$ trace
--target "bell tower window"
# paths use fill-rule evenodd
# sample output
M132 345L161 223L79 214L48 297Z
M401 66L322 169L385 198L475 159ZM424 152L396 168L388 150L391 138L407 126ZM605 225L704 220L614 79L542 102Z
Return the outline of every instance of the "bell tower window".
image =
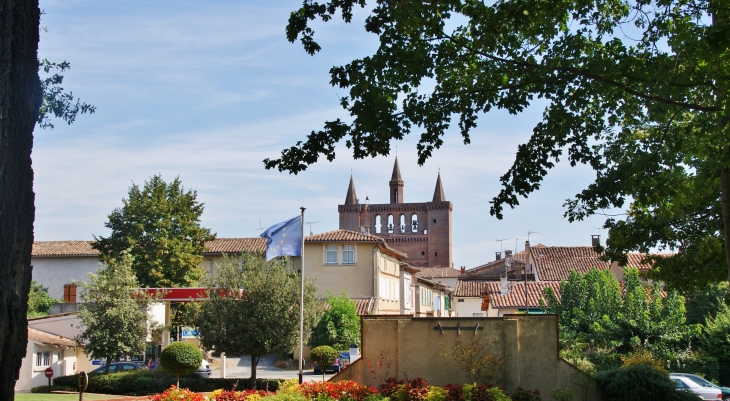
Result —
M411 218L411 232L413 233L417 233L418 231L418 218L417 214L413 214Z
M394 220L392 215L388 215L388 222L387 229L389 234L392 234L394 231Z
M380 234L382 229L382 219L380 215L376 215L375 218L375 232L378 234Z
M406 233L406 228L405 217L402 213L400 216L400 233L402 233L402 234Z

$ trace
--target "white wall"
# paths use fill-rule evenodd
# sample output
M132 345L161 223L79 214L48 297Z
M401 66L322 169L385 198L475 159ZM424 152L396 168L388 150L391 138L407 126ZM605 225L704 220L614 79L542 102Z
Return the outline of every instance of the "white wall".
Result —
M486 312L481 310L482 301L482 297L454 297L453 300L452 309L456 312L458 317L473 317L475 313L484 313L483 317L492 317L491 313L489 316ZM463 303L458 301L463 298ZM495 311L493 316L497 316L496 311Z
M48 384L48 380L45 376L44 372L47 367L52 367L54 371L53 378L66 375L74 374L74 365L77 361L77 353L76 349L51 346L45 345L39 342L29 340L27 347L27 352L21 363L21 368L19 374L19 378L15 385L15 391L29 391L31 388ZM35 366L35 359L37 351L50 351L50 366ZM59 359L59 351L61 358Z
M33 257L31 263L33 267L32 272L32 278L48 289L49 296L59 299L63 299L63 289L64 284L71 284L73 280L86 280L89 273L94 273L99 267L99 258L95 257ZM78 300L79 292L77 292L77 302Z
M28 320L28 326L35 329L51 333L68 338L72 340L84 330L84 328L76 313L61 315L52 315L48 317L44 317Z

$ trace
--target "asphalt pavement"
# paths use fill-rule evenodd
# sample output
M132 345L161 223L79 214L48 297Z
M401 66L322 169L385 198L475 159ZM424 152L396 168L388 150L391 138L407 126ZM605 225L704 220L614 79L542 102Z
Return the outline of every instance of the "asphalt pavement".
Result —
M257 367L257 378L268 378L285 379L298 378L298 370L287 370L276 367L274 364L277 359L277 355L269 355L260 357ZM243 356L239 357L226 357L226 378L250 378L251 374L251 356ZM322 374L314 374L312 369L303 371L303 381L322 381ZM215 378L220 377L220 364L214 364L210 378ZM329 373L325 375L325 380L332 377L335 373Z

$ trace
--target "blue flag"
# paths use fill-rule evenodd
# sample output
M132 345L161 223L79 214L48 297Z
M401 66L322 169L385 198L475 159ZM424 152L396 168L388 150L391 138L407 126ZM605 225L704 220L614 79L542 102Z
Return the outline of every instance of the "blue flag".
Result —
M266 260L268 261L278 256L300 256L302 244L302 220L300 215L286 221L273 225L261 234L262 237L267 239L266 250Z

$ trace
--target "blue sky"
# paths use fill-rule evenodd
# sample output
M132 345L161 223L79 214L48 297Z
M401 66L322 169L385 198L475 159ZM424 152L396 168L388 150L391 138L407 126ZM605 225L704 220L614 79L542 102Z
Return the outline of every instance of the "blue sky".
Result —
M92 235L107 235L106 216L122 202L132 182L140 184L158 172L168 181L179 175L186 188L194 189L205 206L202 223L221 237L249 237L258 235L259 222L265 227L299 214L299 206L308 207L305 221L319 222L312 226L314 233L338 229L337 205L344 202L351 171L361 202L367 195L372 203L388 203L388 184L395 156L354 161L344 144L338 148L335 162L322 161L297 176L263 169L262 159L274 157L329 119L346 117L337 100L347 92L329 85L329 68L372 53L377 48L377 37L363 30L364 11L357 12L352 25L337 21L316 24L317 37L324 50L312 58L297 44L287 42L284 31L289 13L299 7L302 1L161 1L41 0L43 15L39 58L71 62L72 68L65 76L64 88L97 108L96 114L80 116L71 127L58 120L54 130L36 129L33 154L36 200L35 240L92 239ZM523 248L528 230L532 230L531 242L552 245L590 245L590 238L604 222L601 217L570 224L563 217L563 203L590 182L594 173L586 166L571 168L564 162L552 170L539 191L513 210L507 210L503 221L489 216L489 202L499 191L499 177L510 167L518 144L527 140L543 109L536 106L516 117L497 111L481 117L468 145L464 145L456 130L446 135L445 144L422 168L416 164L416 134L397 144L406 202L431 201L439 167L447 199L453 202L453 265L473 267L493 259L502 238L504 249Z

